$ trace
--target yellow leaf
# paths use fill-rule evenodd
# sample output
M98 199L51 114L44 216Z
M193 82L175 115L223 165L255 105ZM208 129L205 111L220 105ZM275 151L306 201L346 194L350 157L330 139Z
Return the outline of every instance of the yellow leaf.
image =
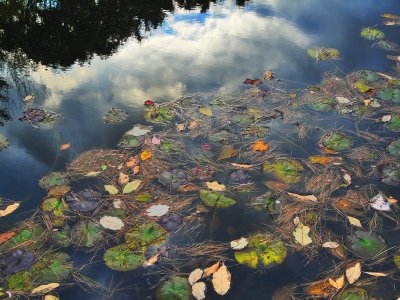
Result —
M14 203L12 204L7 206L4 210L0 210L0 217L3 217L9 214L10 214L16 210L20 205L19 203Z
M306 290L307 293L314 296L324 297L327 298L332 294L336 292L336 289L329 283L330 282L326 280L324 281L313 282Z
M296 98L297 96L298 95L294 92L292 92L289 94L289 98L292 99Z
M326 165L332 162L334 158L323 156L310 156L309 159L311 163L315 164Z
M183 131L185 128L185 124L176 124L176 127L178 131Z
M225 191L226 189L225 185L221 184L220 184L216 181L212 182L206 182L207 187L211 190L216 191Z
M88 177L95 177L99 175L100 174L102 173L99 171L92 171L87 173L83 176Z
M206 285L204 282L198 282L194 284L193 283L192 290L192 294L196 300L201 300L205 299L205 295Z
M372 100L370 99L364 99L364 104L365 106L369 106L371 104Z
M256 142L252 144L252 147L254 151L267 151L269 149L269 145L263 141L261 140L260 140L256 141Z
M67 144L62 144L59 149L62 151L65 150L69 149L71 145L70 143L65 143Z
M115 195L119 193L119 191L115 186L111 185L104 185L105 190L111 195Z
M322 148L320 151L325 154L330 154L332 155L339 154L339 152L333 150L328 148Z
M273 71L271 70L269 70L265 72L262 78L264 80L272 80L273 78Z
M249 169L254 167L254 165L242 164L234 163L230 163L230 165L236 168L243 169Z
M378 272L363 272L363 273L376 277L385 277L389 275L389 274Z
M59 298L55 296L51 295L46 295L44 298L44 300L59 300Z
M328 278L330 284L337 289L339 289L343 288L345 282L345 278L343 274L342 276L336 279L329 278L329 280Z
M41 285L35 288L31 291L31 294L40 294L47 293L51 291L60 286L60 284L58 283L48 283L50 284Z
M309 235L310 231L310 227L306 226L300 222L299 223L293 233L294 236L296 241L303 246L304 246L308 245L312 243L312 239Z
M123 194L128 194L138 189L141 183L141 180L137 179L139 180L136 180L132 181L125 185L125 187L123 189Z
M127 184L129 181L129 176L125 174L122 172L120 172L119 175L118 182L121 186Z
M230 146L227 146L223 148L222 149L217 159L217 160L221 160L234 157L235 156L239 154L239 151Z
M141 160L143 161L148 159L152 157L152 152L147 150L146 150L142 152L140 156Z
M145 268L153 265L157 262L159 257L161 253L158 253L146 260L145 261L141 266Z
M213 112L212 112L211 108L207 107L201 107L200 109L199 107L199 112L207 116L213 116Z
M289 192L287 192L288 195L299 200L307 201L318 202L318 200L316 196L312 195L307 195L305 196Z
M194 270L189 274L188 280L191 285L193 285L202 278L203 274L203 270L202 270L198 268Z
M231 283L231 275L226 266L222 265L218 270L218 271L213 274L213 277L212 282L215 292L220 295L224 295L229 291Z
M345 272L346 273L346 277L349 283L352 284L358 280L361 274L361 263L359 262L357 262L353 264L347 266Z
M381 15L383 16L382 17L390 19L400 19L400 16L394 14L386 13Z
M351 225L352 224L354 226L356 226L362 228L362 225L359 219L349 216L347 216L348 219Z
M196 121L192 121L189 126L189 129L193 129L197 127L198 126L198 122Z

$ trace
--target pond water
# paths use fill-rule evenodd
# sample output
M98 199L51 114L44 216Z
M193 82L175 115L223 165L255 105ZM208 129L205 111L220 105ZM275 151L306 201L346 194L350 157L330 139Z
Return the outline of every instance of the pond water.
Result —
M360 36L360 29L375 26L385 33L385 41L400 43L399 26L384 26L382 13L400 14L399 0L354 0L350 1L328 0L288 0L162 1L45 1L8 1L0 3L0 76L9 85L2 90L1 112L6 112L8 117L1 118L0 133L8 139L9 147L0 152L0 197L22 202L16 212L0 219L0 233L14 229L18 222L32 217L47 192L37 182L51 171L62 171L83 152L94 148L115 149L122 135L136 124L154 125L144 118L147 98L162 104L193 93L200 106L215 99L213 94L220 94L225 104L242 105L238 98L249 93L296 91L299 96L306 86L319 84L324 74L333 72L341 77L359 70L371 70L385 73L395 79L399 77L398 47L393 44L390 52ZM387 132L374 114L356 122L357 117L340 116L335 112L322 113L312 112L307 106L304 116L289 115L285 121L271 117L268 124L271 133L266 141L279 149L276 153L306 160L315 153L322 135L336 129L357 133L353 147L370 146L381 155L393 139L398 138L398 132ZM88 264L81 272L110 291L82 288L78 284L56 292L61 299L83 298L88 299L153 299L155 286L165 275L180 274L187 276L195 267L204 268L210 265L183 266L160 263L154 267L126 272L112 271L101 262L104 249L117 244L115 240L95 254L87 249L65 248L76 266ZM333 256L326 252L309 262L307 252L289 247L291 251L283 264L271 269L254 269L237 264L231 251L226 254L226 264L232 274L232 287L225 299L287 299L275 292L284 287L292 287L325 278L322 273L332 269ZM266 230L273 216L248 209L248 200L267 191L264 185L258 193L232 193L239 204L224 210L213 210L204 216L204 224L192 230L193 234L179 232L169 242L177 245L212 240L226 243L259 230ZM342 165L355 179L349 190L363 189L369 197L377 189L396 199L400 198L399 182L387 185L374 178L358 177L354 174L372 174L373 166L360 163L360 172L348 161ZM396 283L397 268L388 278L371 278L362 284L374 299L394 299L400 295ZM41 108L62 115L54 128L40 128L19 120L27 108ZM399 247L398 228L398 207L395 203L388 221L382 217L385 230L380 232L388 242L391 253ZM307 54L307 49L316 47L334 48L340 50L340 57L334 60L318 61ZM258 91L242 82L247 78L258 78L268 70L273 70L275 78L270 86L262 84ZM105 123L101 117L114 106L129 113L127 120L118 124ZM345 236L350 231L341 221L340 226L335 223L338 217L331 214L323 222L331 230L336 227L336 234ZM187 151L194 155L208 139L186 136ZM313 126L300 143L293 123ZM365 263L368 271L383 272L390 269L390 259L375 267L371 262ZM170 162L185 170L184 160L189 168L195 165L187 156L183 159L174 157ZM230 171L224 169L213 178L228 185ZM387 139L380 141L372 137L372 145L361 138L367 131ZM206 299L220 299L209 284ZM223 110L213 125L221 127L225 116ZM252 180L261 183L267 179L256 172ZM230 162L253 164L250 156L242 161L234 159ZM370 216L362 218L364 230L372 221ZM275 102L267 104L268 112L281 105ZM305 195L304 186L290 191ZM70 143L70 148L61 152L60 145ZM297 290L293 296L300 298L307 297ZM102 180L94 180L92 185L104 185ZM336 193L335 197L346 195L345 189ZM243 105L252 105L247 95ZM167 129L156 124L154 131ZM384 113L390 114L390 107L385 106ZM34 101L23 101L32 94ZM73 182L78 187L87 183Z

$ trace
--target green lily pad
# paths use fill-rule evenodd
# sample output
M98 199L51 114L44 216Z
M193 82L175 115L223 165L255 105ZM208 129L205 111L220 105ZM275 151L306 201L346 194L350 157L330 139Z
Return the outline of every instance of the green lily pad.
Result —
M390 130L396 132L400 132L400 115L396 114L393 114L391 119L388 123L387 121L386 127Z
M394 255L394 262L397 268L400 269L400 251L397 251Z
M316 59L319 61L334 59L335 59L339 58L340 54L340 51L334 48L325 48L321 47L323 48L312 48L307 50L307 54L311 57Z
M144 136L138 136L130 135L124 134L126 135L123 135L117 146L124 149L133 149L138 148L142 146L144 142Z
M150 223L141 224L137 226L125 233L125 240L128 246L133 249L139 249L142 247L147 247L152 246L154 247L161 244L168 238L168 234L161 226L154 222L148 222Z
M68 247L72 244L69 227L65 227L65 228L50 232L48 236L50 242L57 247L59 247L63 248Z
M310 104L310 108L316 111L321 112L328 112L333 110L336 102L335 101L334 99L328 98L329 99L324 99L318 102Z
M322 143L324 146L328 148L336 151L340 151L345 150L351 147L353 143L353 139L350 137L343 134L335 131L330 133L323 138Z
M93 247L100 242L102 235L101 226L98 224L91 221L85 222L86 221L81 221L74 225L71 231L71 235L73 244L79 247Z
M236 135L227 130L224 129L217 132L213 133L208 136L208 140L212 142L217 143L223 144L227 142L231 142L231 141L236 139Z
M298 161L290 159L280 159L274 162L265 162L263 165L263 172L272 174L279 179L287 183L291 183L300 182L304 168Z
M183 277L173 276L169 280L164 282L157 288L156 293L156 300L187 300L192 299L192 289L187 279Z
M392 101L396 103L400 103L400 88L393 88L389 87L382 90L376 95L383 100Z
M175 141L169 140L162 140L159 147L160 151L167 154L176 153L180 153L184 149L182 145L179 143Z
M9 142L7 138L2 134L0 134L0 151L8 147L9 146Z
M241 115L236 115L232 117L232 122L235 123L240 123L242 125L248 125L253 123L254 121L254 117L249 115L243 114L239 114Z
M264 138L268 136L270 132L270 129L267 127L256 125L251 125L247 127L240 133L245 136L250 136L258 138Z
M375 72L367 70L362 70L364 71L360 71L358 75L359 75L359 78L366 81L367 82L371 82L375 81L379 79L379 75Z
M166 106L160 107L152 106L147 109L145 114L144 117L146 121L160 123L168 122L173 120L175 116L173 111L170 107Z
M51 213L51 221L53 226L60 227L64 225L65 221L65 219L64 210L68 209L68 205L66 204L64 200L53 197L48 197L43 200L40 206L42 210L42 211Z
M19 290L23 292L30 292L34 287L33 279L31 274L27 271L22 271L24 272L20 272L13 274L7 278L7 286L9 290Z
M34 249L37 247L39 247L44 240L44 234L43 234L45 230L43 226L39 224L29 224L32 226L22 228L17 234L1 246L1 248L8 249L17 247L20 245L24 245L26 244L30 246L26 247L24 249Z
M392 141L388 148L387 148L390 154L396 157L399 157L400 155L400 139L398 139L393 141Z
M352 288L346 289L340 293L336 299L339 300L368 300L369 298L367 292L363 288L355 287L357 288Z
M126 120L128 116L127 112L124 111L120 109L112 107L108 112L106 112L103 116L103 121L106 123L117 124L122 122Z
M41 282L59 282L64 280L68 278L71 273L73 269L73 265L70 258L68 254L62 252L54 253L53 254L45 255L38 260L32 267L29 272L34 275Z
M124 219L127 216L126 213L123 209L118 208L113 208L105 212L105 215L108 216L116 217L120 219Z
M372 232L368 232L360 230L357 230L351 235L347 237L346 242L348 249L356 255L362 258L369 259L373 259L379 256L384 255L384 251L386 250L386 243L384 239L376 233Z
M130 248L125 244L123 244L107 249L103 257L106 265L110 268L114 270L123 271L129 271L134 269L140 266L145 260L143 253L136 253Z
M270 268L283 263L285 261L287 254L287 249L283 242L279 240L274 240L266 235L262 234L255 234L250 236L248 246L244 250L238 251L234 253L235 259L241 264L247 265L252 268L262 267L266 268Z
M280 212L282 208L282 204L280 200L273 196L274 195L270 192L265 193L265 194L255 198L250 203L251 207L258 211L266 211L271 214L276 214Z
M39 186L43 188L48 190L56 186L68 185L70 181L69 182L68 176L66 173L60 172L52 172L47 175L41 178L39 182Z
M385 34L381 31L380 30L368 27L367 28L363 28L360 33L360 36L366 39L371 40L383 39L385 36Z
M237 203L236 202L235 200L217 192L205 190L201 190L200 193L200 198L203 202L206 205L210 207L225 208L229 207Z

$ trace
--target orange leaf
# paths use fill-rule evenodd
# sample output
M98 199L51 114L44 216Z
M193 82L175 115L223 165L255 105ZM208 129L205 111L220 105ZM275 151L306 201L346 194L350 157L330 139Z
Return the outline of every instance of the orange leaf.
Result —
M322 153L327 154L334 154L332 155L337 154L340 152L338 152L328 148L322 148L321 151Z
M220 268L221 264L222 263L218 262L208 268L204 269L203 278L207 277L215 273Z
M155 254L155 255L151 257L142 264L142 267L146 268L147 267L154 265L158 260L159 257L161 253L159 253Z
M141 160L143 161L148 159L152 157L152 152L147 150L146 150L142 152L140 156Z
M261 140L260 140L256 141L256 142L252 144L252 147L254 151L267 151L269 149L269 145L263 141Z
M129 181L129 176L125 174L122 172L119 173L118 183L122 186L128 183Z
M65 150L69 149L71 145L70 143L65 143L67 144L62 144L59 149L62 151Z
M329 282L330 281L317 281L319 282L312 283L306 290L308 294L315 296L326 297L326 298L330 296L332 294L336 292L336 288L332 286Z
M133 170L134 175L138 174L140 170L140 165L139 167L138 165L134 167Z
M6 242L14 236L17 234L14 232L8 232L0 234L0 244L4 243Z
M332 162L333 158L324 156L310 156L309 159L311 163L316 164L326 165Z
M51 196L56 197L60 197L62 196L71 190L70 186L62 185L61 186L57 186L49 190L48 194Z
M136 161L135 158L130 158L130 159L127 163L126 161L126 166L129 167L134 167L136 165Z

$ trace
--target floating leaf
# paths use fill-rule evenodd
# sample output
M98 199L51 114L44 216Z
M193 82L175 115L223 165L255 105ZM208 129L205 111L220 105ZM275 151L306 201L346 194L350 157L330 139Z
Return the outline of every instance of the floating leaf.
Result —
M242 238L235 240L231 241L230 244L231 248L235 250L241 250L245 248L248 244L249 243L247 238L243 237Z
M156 300L190 300L192 293L192 288L188 282L186 278L176 276L172 276L170 279L164 282L157 288L156 293Z
M204 115L209 116L213 116L213 112L210 107L201 107L200 109L199 107L199 112L203 114Z
M339 243L331 241L327 241L329 242L325 242L322 246L325 248L328 248L333 249L337 248L341 245Z
M3 217L8 215L14 212L20 205L20 203L15 203L8 205L4 210L0 210L0 217Z
M212 182L206 182L206 184L209 189L213 191L225 191L226 189L225 185L221 184L220 184L216 181Z
M192 294L196 300L202 300L206 298L205 294L206 288L206 284L203 282L196 282L192 287Z
M156 246L162 243L166 239L168 238L168 234L161 226L154 222L150 222L142 224L136 226L125 233L125 239L127 244L133 249L135 249L143 247Z
M132 250L125 244L121 244L114 247L110 248L105 251L103 259L104 259L105 263L109 268L120 271L129 271L137 268L141 266L145 259L143 253L136 253Z
M301 245L304 246L308 245L312 243L312 239L309 235L310 231L310 227L309 227L305 225L300 222L293 233L294 236L296 241Z
M0 151L8 147L9 146L9 142L7 138L2 134L0 132Z
M117 231L123 228L124 226L124 224L121 219L116 217L110 216L103 216L99 221L100 223L104 228L112 230Z
M369 298L367 292L363 289L358 287L356 288L350 288L345 290L341 293L338 295L337 300L368 300Z
M218 262L209 267L205 269L204 268L203 278L211 276L213 274L220 268L221 264L222 263Z
M239 154L239 150L237 150L230 146L229 146L222 148L222 149L217 159L218 161L234 157L238 155Z
M202 190L200 192L200 197L204 204L210 207L225 208L229 207L235 204L236 202L235 200L225 196L225 195L212 191Z
M125 185L125 187L123 189L123 194L128 194L138 189L141 184L142 181L138 179L133 181L132 181Z
M111 195L115 195L119 193L119 191L115 186L111 185L104 185L105 190Z
M381 192L370 199L370 206L376 210L383 211L390 211L391 209L391 204L387 199Z
M71 144L69 143L65 143L67 144L62 144L59 149L60 149L60 151L66 150L70 148Z
M255 151L259 151L263 152L268 150L269 149L269 145L263 141L261 140L260 140L256 141L256 142L252 144L252 149Z
M388 146L388 150L391 155L396 157L400 157L400 139L398 139L393 141L392 141L390 145Z
M360 257L368 259L372 259L376 258L381 255L383 255L386 249L386 243L384 239L376 233L372 232L368 232L360 230L356 230L354 234L347 237L346 243L350 251L356 255Z
M204 271L198 268L194 270L189 274L188 280L191 285L196 284L194 283L198 282L203 276Z
M103 121L106 123L117 124L122 122L126 120L128 116L127 112L123 110L113 107L107 112L103 115Z
M329 280L328 278L330 284L337 289L339 289L343 288L345 281L345 277L343 274L342 276L336 279L329 278Z
M169 210L169 206L165 205L154 205L150 207L146 210L147 215L151 217L160 217L166 214Z
M349 216L347 216L348 219L351 225L356 226L362 228L362 225L359 219Z
M339 132L335 131L325 136L322 140L322 144L326 147L328 148L336 151L340 151L345 150L351 147L353 143L353 139Z
M152 152L147 150L146 150L142 152L140 156L141 160L144 161L152 157Z
M273 163L269 162L265 162L263 165L263 173L271 173L279 179L287 183L294 183L300 181L302 173L304 170L303 166L295 160L287 159L280 159Z
M310 162L314 164L327 165L331 163L334 159L335 158L323 156L310 156L309 158Z
M350 284L352 284L358 280L361 275L361 264L360 262L356 262L356 263L346 266L345 272L346 276L347 279Z
M223 264L213 275L212 282L215 292L220 295L224 295L229 291L231 284L231 275L226 266Z
M319 61L327 60L331 59L335 59L339 58L340 54L339 50L338 50L334 48L325 48L321 47L323 48L312 48L307 50L307 54L311 57L316 59Z
M331 295L336 292L336 289L333 285L332 287L331 283L327 280L323 281L318 281L311 284L306 290L307 293L313 296L328 298Z
M87 222L81 221L73 226L71 233L72 240L75 245L79 247L85 247L89 248L94 246L100 242L102 236L101 233L101 229L100 225L91 221Z
M370 272L364 271L363 273L376 277L384 277L389 276L389 274L380 272Z
M41 285L35 288L31 291L31 294L44 294L49 292L55 289L61 285L58 283L48 283L50 284Z
M381 39L385 38L385 34L381 31L380 30L369 27L365 28L363 28L360 33L361 37L362 37L369 40L374 40Z
M146 135L148 133L152 131L153 127L149 126L142 125L138 124L140 125L135 125L131 130L127 131L124 135L129 135L137 137Z
M287 192L288 195L294 198L299 200L306 201L318 202L318 198L316 196L312 195L307 195L305 196L289 192Z
M12 231L8 232L2 233L0 235L0 244L2 244L6 242L10 239L16 235L16 232Z

